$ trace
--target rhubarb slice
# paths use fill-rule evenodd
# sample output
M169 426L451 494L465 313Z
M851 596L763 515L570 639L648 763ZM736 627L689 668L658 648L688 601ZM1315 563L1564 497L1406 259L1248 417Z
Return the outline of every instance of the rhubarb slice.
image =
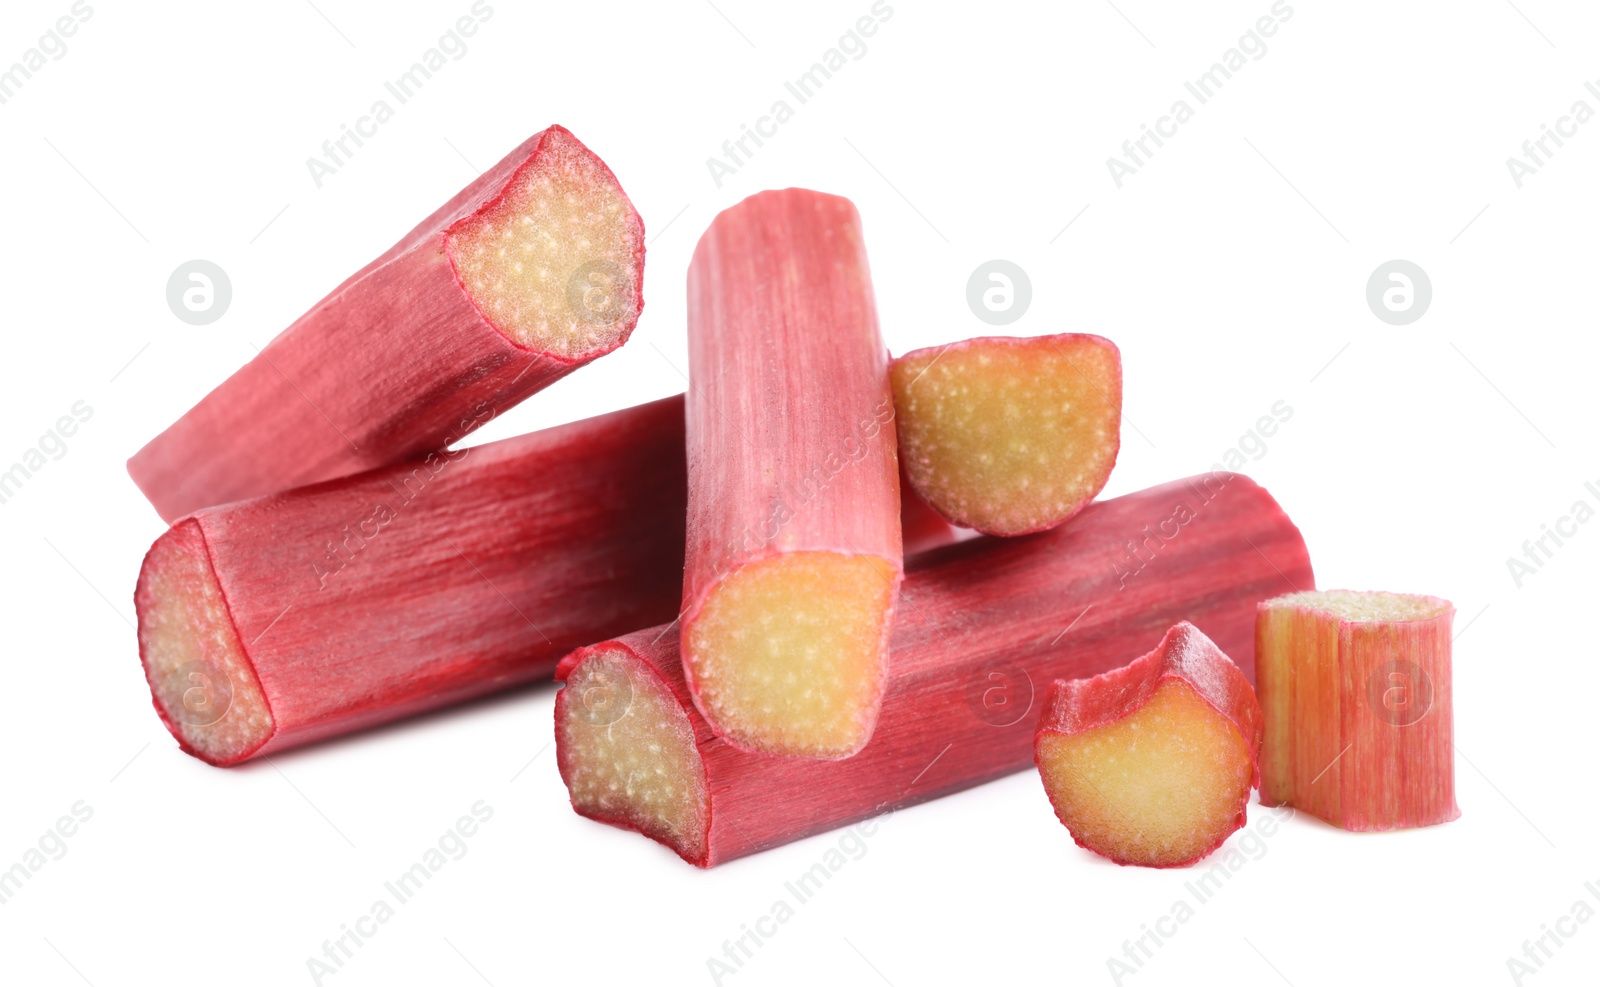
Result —
M893 405L858 214L847 199L799 189L759 193L718 215L698 244L688 274L688 308L691 394L688 409L689 518L681 636L690 688L702 712L730 744L753 751L823 758L845 757L862 748L874 729L886 674L887 640L903 566Z
M1251 664L1255 602L1293 583L1312 585L1311 566L1300 534L1267 492L1242 475L1216 473L1093 504L1073 523L1028 539L975 538L929 552L911 562L893 633L891 675L878 728L862 752L843 760L798 759L738 750L720 740L687 691L677 643L668 628L655 628L578 650L563 660L556 676L570 684L555 699L557 762L579 814L647 834L698 866L709 866L1026 769L1032 764L1034 727L1045 688L1053 679L1092 676L1119 666L1172 623L1190 619L1247 669ZM1126 564L1129 538L1144 525L1176 510L1191 518L1180 535L1151 559L1145 577L1122 588L1116 569ZM609 685L600 692L570 686L598 681Z
M1451 662L1453 605L1444 599L1424 595L1330 590L1289 594L1261 603L1257 623L1258 687L1265 723L1262 763L1261 803L1268 806L1291 805L1349 831L1379 831L1427 826L1454 820L1461 814L1455 800Z
M1192 624L1183 621L1169 629L1155 650L1122 667L1090 678L1056 682L1051 688L1035 739L1035 760L1055 813L1080 846L1123 864L1163 867L1187 866L1211 853L1245 823L1250 791L1257 783L1263 718L1252 687L1229 657Z
M915 351L895 360L892 371L901 455L912 486L931 506L955 524L996 535L1018 535L1048 529L1075 515L1103 489L1119 452L1122 391L1120 354L1113 343L1097 335L1064 334L1029 338L985 337Z
M146 557L135 594L141 655L157 712L184 750L212 764L228 765L549 677L561 655L580 645L674 617L679 600L686 501L682 398L675 397L521 437L450 452L344 479L198 512L160 536Z
M456 442L467 431L627 341L640 313L644 249L643 224L609 168L568 131L553 126L526 141L364 269L348 279L129 461L129 474L168 522L195 510L383 466Z

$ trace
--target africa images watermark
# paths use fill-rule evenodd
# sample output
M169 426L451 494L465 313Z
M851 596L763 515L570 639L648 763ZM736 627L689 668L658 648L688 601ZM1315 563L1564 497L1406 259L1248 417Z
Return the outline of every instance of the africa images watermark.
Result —
M428 81L451 61L458 61L466 55L468 48L465 38L475 35L483 24L492 18L494 10L486 0L475 0L470 9L471 16L463 15L418 60L394 79L383 81L384 90L402 106L418 93ZM318 189L352 159L365 140L376 137L379 127L395 117L395 108L383 97L372 102L367 113L357 117L353 126L341 123L339 136L322 143L323 158L307 157L306 164L310 177Z
M62 15L41 35L35 45L25 50L18 60L0 72L0 106L14 99L25 83L46 67L50 61L58 61L66 55L69 47L65 39L74 36L83 24L93 17L94 9L84 0L76 0L69 9L70 15Z
M767 518L757 527L746 526L727 542L727 555L737 558L760 551L777 539L784 527L818 498L844 470L863 461L872 450L870 443L896 417L892 397L885 397L842 438L838 446L802 476L775 491Z
M1525 979L1543 971L1545 964L1556 957L1556 952L1578 933L1580 926L1586 925L1597 914L1595 906L1582 897L1575 900L1567 911L1549 923L1542 923L1539 936L1523 941L1521 954L1508 957L1505 963L1515 985L1522 985ZM1600 881L1588 881L1583 887L1590 897L1600 903Z
M70 815L64 814L39 838L35 846L26 850L18 861L8 868L0 871L0 905L8 904L19 893L26 882L31 881L34 874L40 871L51 861L60 861L68 852L68 839L77 834L80 826L93 818L95 810L85 800L79 800L70 807Z
M79 427L93 416L95 410L85 401L79 400L70 407L70 415L61 415L52 427L43 434L36 445L25 450L16 462L7 469L0 469L0 506L14 499L26 482L45 467L49 461L56 461L65 457L69 449L67 440L76 435Z
M1202 106L1212 99L1233 76L1252 61L1259 61L1269 50L1265 39L1274 36L1282 25L1292 18L1294 10L1286 0L1275 0L1268 15L1263 15L1209 69L1194 80L1184 82L1184 89ZM1165 145L1163 138L1170 139L1178 134L1180 126L1193 119L1197 109L1181 97L1170 105L1168 113L1157 118L1153 127L1141 123L1141 136L1122 142L1123 159L1108 157L1106 163L1110 176L1117 188L1121 190L1125 178L1133 176L1155 156L1150 142L1158 149Z
M1270 408L1271 414L1260 416L1252 428L1242 435L1237 445L1226 450L1210 471L1189 484L1195 502L1177 501L1168 517L1152 526L1147 524L1141 529L1142 539L1128 539L1123 559L1113 562L1113 574L1117 577L1119 588L1124 588L1156 559L1165 546L1179 537L1185 527L1198 517L1200 511L1216 497L1246 463L1246 457L1253 461L1261 460L1269 450L1268 439L1293 417L1294 409L1284 400L1278 400Z
M462 860L469 851L468 839L477 834L481 826L493 818L495 809L484 800L479 800L470 807L470 815L463 814L410 867L383 885L388 896L376 899L365 914L350 923L342 924L340 935L324 942L321 956L307 957L306 967L315 984L321 985L325 978L338 973L360 948L397 915L397 907L410 903L431 878L450 862Z
M706 966L714 984L721 985L725 979L739 972L755 955L757 950L778 933L779 929L797 916L799 907L814 899L824 886L851 861L860 861L868 851L868 838L874 836L883 822L883 818L868 818L845 830L823 854L820 860L794 879L784 883L785 895L775 900L766 912L751 923L742 923L740 935L724 942L721 955L707 957Z
M166 297L169 308L180 321L193 326L208 326L220 319L231 305L232 292L231 279L217 263L203 259L194 259L177 266L169 277L166 289Z
M870 9L871 16L863 15L805 72L783 83L785 91L802 106L823 88L824 84L851 61L863 58L869 50L865 39L876 34L882 24L892 18L894 10L886 0L875 0ZM741 134L722 143L723 158L708 157L706 163L710 176L717 188L753 158L755 151L764 145L764 140L776 137L779 127L795 117L796 110L785 98L773 101L767 113L757 118L754 127L741 123Z
M1121 954L1107 957L1106 965L1114 984L1121 986L1126 979L1138 973L1156 956L1159 949L1178 934L1180 929L1198 916L1200 908L1212 901L1246 866L1265 857L1269 849L1268 840L1279 832L1279 824L1295 816L1294 808L1286 807L1258 808L1254 821L1238 832L1237 837L1207 861L1194 865L1198 875L1182 885L1187 894L1174 900L1166 912L1149 923L1143 923L1138 937L1123 941Z
M1523 159L1512 156L1507 158L1506 165L1511 178L1519 190L1523 188L1525 178L1530 177L1552 161L1556 152L1549 146L1554 143L1556 151L1565 146L1565 140L1578 135L1578 128L1594 119L1597 113L1588 101L1580 98L1571 105L1568 113L1556 119L1554 128L1541 122L1541 136L1524 141L1522 145ZM1590 96L1600 102L1600 86L1594 81L1587 81L1583 84Z
M1508 556L1506 566L1517 589L1523 588L1526 579L1537 574L1554 556L1556 551L1579 533L1581 527L1597 515L1596 504L1600 504L1600 485L1592 481L1585 483L1585 491L1594 502L1581 497L1572 504L1568 512L1557 518L1551 523L1541 523L1541 536L1522 542L1523 558Z
M404 475L391 475L387 481L395 496L394 501L380 500L373 504L365 518L344 526L337 541L331 538L326 541L324 558L310 563L319 589L325 588L331 578L351 564L373 539L382 533L384 527L398 519L401 511L419 497L448 467L467 458L472 453L472 448L452 449L448 448L495 418L496 412L489 402L481 402L473 411L472 417L463 419L456 430L448 437L442 449L427 454Z

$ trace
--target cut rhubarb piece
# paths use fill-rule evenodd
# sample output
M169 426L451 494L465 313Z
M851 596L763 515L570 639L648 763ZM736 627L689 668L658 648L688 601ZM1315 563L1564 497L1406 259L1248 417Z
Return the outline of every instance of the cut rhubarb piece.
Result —
M1049 693L1035 739L1035 760L1055 813L1080 846L1120 863L1155 867L1187 866L1211 853L1245 823L1250 791L1257 784L1262 718L1253 688L1230 658L1192 624L1183 621L1169 629L1155 650L1122 667L1090 678L1056 682Z
M1266 727L1261 759L1261 803L1268 806L1291 805L1349 831L1378 831L1419 827L1452 821L1461 815L1455 799L1451 661L1453 605L1444 599L1424 595L1330 590L1289 594L1261 603L1257 623L1258 688Z
M861 752L842 761L793 758L737 750L720 739L691 699L671 628L654 628L578 650L563 660L556 676L568 683L555 700L557 762L577 813L658 839L697 866L713 865L894 809L949 794L1032 766L1034 730L1045 688L1054 679L1089 677L1121 665L1174 623L1189 619L1247 668L1252 654L1255 604L1292 582L1312 585L1311 566L1300 534L1267 492L1242 475L1216 473L1093 504L1072 524L1026 539L975 538L926 553L910 564L893 633L891 675L877 732ZM1128 541L1142 526L1178 512L1190 520L1150 561L1142 578L1123 587L1117 570L1127 564Z
M144 561L135 597L141 656L157 711L184 750L212 764L228 765L549 677L561 656L580 645L674 617L679 601L686 502L682 399L675 397L556 428L201 512L184 519L157 540Z
M718 215L696 248L687 279L691 394L688 407L689 517L681 637L691 691L705 716L729 743L751 751L821 758L848 757L872 735L885 682L888 635L903 567L893 404L859 219L848 199L799 189L758 193Z
M1111 341L1092 334L1064 334L1029 338L985 337L915 351L893 361L892 374L901 456L913 488L938 512L955 524L995 535L1020 535L1054 527L1075 515L1103 489L1119 453L1122 388L1120 353Z
M643 224L610 169L568 131L554 126L526 141L372 263L343 283L128 462L129 474L168 522L191 511L380 467L454 443L472 428L627 341L639 315L645 245Z

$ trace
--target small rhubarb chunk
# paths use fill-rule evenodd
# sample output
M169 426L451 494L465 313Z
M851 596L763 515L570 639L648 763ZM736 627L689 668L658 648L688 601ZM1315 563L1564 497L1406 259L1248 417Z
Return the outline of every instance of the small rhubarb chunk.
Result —
M996 535L1020 535L1054 527L1076 514L1103 489L1119 452L1122 391L1120 355L1115 345L1103 337L1086 334L1065 334L1030 338L988 337L914 351L894 361L892 371L901 455L913 488L952 523Z
M585 661L562 674L567 684L557 695L555 712L559 769L575 810L584 816L632 830L678 848L691 858L703 855L709 802L704 768L697 750L692 722L653 668L621 648L595 648Z
M1261 603L1257 620L1257 677L1265 723L1261 794L1263 805L1292 805L1349 831L1379 831L1427 826L1454 820L1461 814L1455 800L1451 665L1453 604L1443 599L1423 595L1332 590L1294 593Z
M1211 853L1245 823L1250 790L1256 782L1263 721L1255 693L1241 671L1214 643L1189 622L1172 626L1156 649L1124 667L1089 678L1054 683L1035 740L1036 763L1056 814L1080 846L1123 864L1162 867L1187 866Z

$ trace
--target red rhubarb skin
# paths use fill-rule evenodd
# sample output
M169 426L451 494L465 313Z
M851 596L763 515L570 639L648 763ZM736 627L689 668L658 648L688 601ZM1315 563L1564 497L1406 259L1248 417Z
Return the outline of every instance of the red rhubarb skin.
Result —
M1115 379L1111 386L1119 410L1122 402L1122 367L1120 350L1110 339L1094 334L1068 333L1037 337L988 336L971 338L947 344L915 350L896 358L895 362L919 360L931 353L942 354L978 347L1030 347L1048 343L1058 349L1063 342L1092 342L1103 347L1114 358L1116 368ZM1084 497L1076 507L1055 519L1026 531L984 532L991 534L1014 536L1033 533L1063 524L1081 512L1106 485L1120 453L1120 428L1112 438L1113 449L1107 461L1094 479L1092 493ZM937 516L956 527L969 523L962 519L949 517L922 494L905 467L910 460L908 455L902 462L902 493L911 492Z
M165 537L201 537L250 667L270 707L276 729L262 745L224 763L232 764L551 677L559 658L576 646L675 617L681 584L685 479L682 398L675 397L544 431L242 503L198 512ZM323 579L312 566L330 569L326 543L347 538L346 525L355 533L347 565ZM395 518L362 538L377 505L390 505ZM145 572L135 595L141 626L148 606ZM186 752L210 761L186 742L180 726L161 716Z
M1348 831L1373 832L1438 825L1460 818L1454 783L1452 628L1455 609L1446 599L1426 597L1443 611L1432 617L1413 620L1351 620L1314 606L1290 606L1306 637L1336 626L1338 655L1319 669L1304 668L1305 681L1262 679L1261 690L1297 690L1305 697L1293 712L1303 718L1289 727L1288 750L1279 754L1287 765L1281 786L1263 786L1260 801L1266 806L1291 805ZM1399 725L1376 714L1369 694L1374 677L1391 659L1414 662L1432 689L1431 707L1418 720ZM1318 739L1319 752L1295 750L1296 736L1307 729L1306 718L1316 712L1330 730Z
M892 672L876 734L854 758L832 761L786 758L739 751L721 739L692 704L674 636L659 627L580 650L562 660L556 678L563 681L588 655L622 649L646 665L672 692L692 724L705 769L710 805L705 854L676 852L703 868L842 826L873 815L947 795L1032 766L1035 727L1048 682L1090 676L1118 667L1179 620L1194 622L1249 675L1253 667L1256 601L1315 584L1301 533L1267 492L1245 476L1219 471L1090 505L1072 524L1021 538L978 537L927 553L913 561L904 586L892 640ZM1123 581L1129 541L1183 505L1193 516L1135 579ZM557 756L565 778L569 761L557 729ZM601 818L605 822L633 830L626 818Z
M914 555L955 542L961 538L961 531L943 517L919 495L913 490L905 473L902 462L900 471L901 523L904 555L908 558Z
M681 635L685 643L715 583L746 565L788 552L829 552L882 557L900 580L903 569L894 407L859 216L849 199L802 189L760 192L718 215L697 245L688 275L690 385L687 422L689 505ZM885 613L885 631L893 619L893 607Z
M1050 735L1074 735L1118 722L1143 708L1167 681L1180 681L1229 723L1248 748L1251 764L1251 788L1259 787L1263 716L1253 687L1230 657L1193 624L1183 620L1169 629L1155 649L1120 668L1088 678L1055 681L1051 686L1034 740L1036 766L1041 742ZM1214 852L1231 834L1246 825L1247 790L1230 827L1219 834L1212 844L1189 859L1174 863L1139 866L1186 867ZM1125 865L1133 863L1108 854L1071 833L1079 846ZM1052 804L1062 825L1069 825L1052 795Z
M1448 610L1424 620L1387 622L1340 621L1341 689L1341 733L1355 758L1338 769L1343 818L1338 824L1351 831L1382 831L1435 825L1459 819L1461 813L1455 799L1452 684L1453 608L1446 601L1433 598ZM1374 673L1390 658L1414 659L1432 684L1431 707L1419 721L1399 728L1377 716L1362 696ZM1379 766L1403 765L1398 777Z
M522 170L535 164L552 140L582 145L568 130L555 125L524 142L365 268L352 276L268 344L261 352L128 461L129 474L163 518L169 522L192 511L388 465L460 440L459 424L484 404L502 412L625 342L642 310L644 243L642 220L630 210L637 248L628 274L634 279L636 302L617 341L578 359L527 349L496 329L465 292L446 249L446 236L456 227L497 205ZM601 164L605 177L622 193L614 175Z

